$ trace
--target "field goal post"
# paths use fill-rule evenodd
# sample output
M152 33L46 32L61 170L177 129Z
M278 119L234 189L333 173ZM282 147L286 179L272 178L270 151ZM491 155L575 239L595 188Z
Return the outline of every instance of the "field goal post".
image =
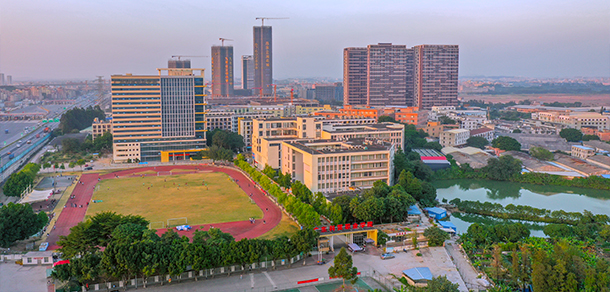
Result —
M171 218L167 220L167 225L165 226L169 227L167 228L175 226L188 224L188 222L187 217L181 217L179 218ZM173 224L174 223L176 224Z
M149 225L149 229L161 229L165 228L165 222L161 221L157 221L159 222L150 222ZM158 227L159 226L161 227Z

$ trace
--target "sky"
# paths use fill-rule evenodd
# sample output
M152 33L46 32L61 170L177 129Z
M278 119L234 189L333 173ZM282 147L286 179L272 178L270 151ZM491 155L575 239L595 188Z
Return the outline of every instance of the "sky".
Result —
M387 1L342 0L272 1L266 0L242 1L220 0L214 1L188 0L0 0L0 72L13 76L14 80L39 79L93 79L100 74L108 79L111 74L156 74L156 68L164 68L172 55L211 55L211 45L220 45L219 37L235 40L224 44L234 45L235 75L239 76L241 71L240 56L252 54L252 27L261 23L255 17L289 17L284 20L269 20L264 23L273 27L273 69L275 79L314 77L342 78L342 52L345 47L357 47L386 42L411 46L422 44L458 44L460 49L460 76L517 76L539 78L610 77L610 1L606 0L508 0L445 0L407 0ZM210 77L210 58L192 58L193 67L206 68L206 77Z

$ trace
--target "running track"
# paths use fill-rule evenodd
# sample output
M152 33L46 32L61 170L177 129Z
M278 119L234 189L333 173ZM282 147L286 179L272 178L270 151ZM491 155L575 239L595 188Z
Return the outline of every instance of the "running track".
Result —
M47 240L49 243L49 250L54 250L60 247L55 243L59 240L59 236L67 236L70 232L70 228L83 221L87 207L87 202L91 201L94 189L99 179L115 179L115 175L120 177L132 176L136 173L150 170L155 171L169 171L175 169L191 169L194 171L205 171L222 172L227 174L238 181L238 185L243 189L246 194L253 194L252 198L259 208L263 211L264 215L262 220L258 220L253 224L248 221L241 221L200 225L193 225L192 231L176 231L180 236L184 235L190 238L192 238L195 229L208 230L212 226L233 235L237 241L244 238L256 238L266 233L278 225L281 220L282 214L280 209L260 190L255 185L250 179L237 170L232 168L219 167L206 165L173 165L169 166L162 166L127 169L107 174L100 176L96 173L88 173L82 175L72 194L77 198L69 199L55 224L55 230L51 230ZM168 229L159 229L157 233L161 235ZM74 203L81 207L70 207ZM186 174L183 171L179 174ZM262 224L264 220L267 224Z

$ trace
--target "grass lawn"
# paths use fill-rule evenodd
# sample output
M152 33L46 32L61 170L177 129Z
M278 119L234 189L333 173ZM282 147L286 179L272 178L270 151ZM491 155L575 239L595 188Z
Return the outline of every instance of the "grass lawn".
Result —
M190 225L228 222L246 220L251 217L262 219L263 213L237 185L224 173L215 172L213 173L187 174L167 176L135 177L103 180L93 195L93 200L102 200L102 203L90 203L85 218L103 211L112 211L122 214L128 214L141 215L151 222L157 222L162 221L167 223L167 219L174 218L187 217ZM207 188L202 184L203 180L207 183Z
M270 231L257 238L260 239L269 239L271 240L284 235L289 237L296 233L300 229L298 225L286 215L287 214L282 213L282 218L280 223Z

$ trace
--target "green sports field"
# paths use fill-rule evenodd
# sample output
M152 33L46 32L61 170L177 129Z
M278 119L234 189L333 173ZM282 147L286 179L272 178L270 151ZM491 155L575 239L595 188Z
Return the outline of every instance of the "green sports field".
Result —
M252 217L258 219L262 218L263 213L237 185L225 173L211 172L209 173L185 174L162 176L136 177L104 180L97 184L97 188L93 195L93 200L102 200L102 203L90 203L85 218L102 211L111 211L123 214L141 215L152 223L162 221L167 223L167 219L184 217L188 218L189 225L229 222L247 220ZM203 185L204 181L208 186Z

